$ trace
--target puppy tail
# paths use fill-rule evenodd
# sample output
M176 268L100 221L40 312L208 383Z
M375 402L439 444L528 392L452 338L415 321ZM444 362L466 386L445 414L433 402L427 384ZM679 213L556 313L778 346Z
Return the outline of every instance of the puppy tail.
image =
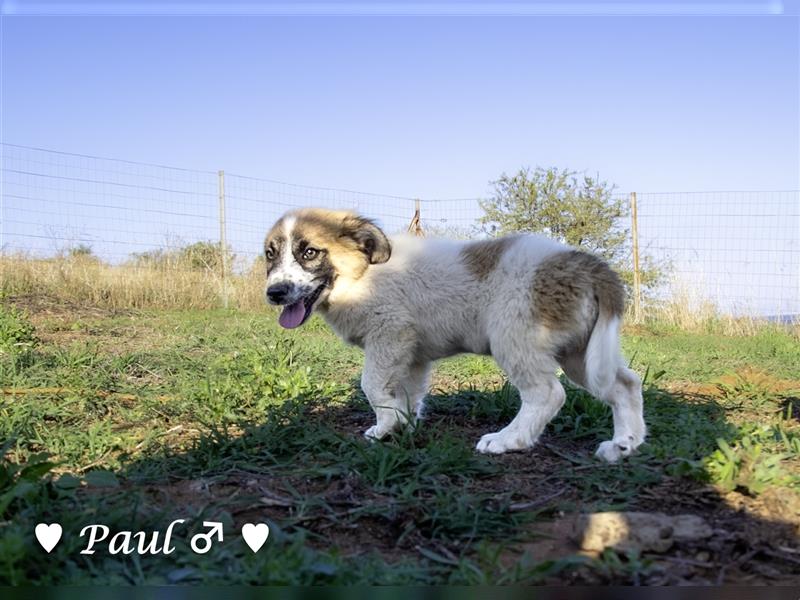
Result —
M624 288L616 273L604 263L598 262L592 274L592 281L598 308L598 315L587 345L585 355L585 372L587 389L599 399L606 399L616 379L618 370L623 364L620 348L619 333L624 306L625 293Z
M610 315L601 312L595 325L588 343L585 355L585 364L586 384L589 391L595 396L602 399L606 397L616 379L617 369L621 366L619 342L619 334L620 320L618 316Z

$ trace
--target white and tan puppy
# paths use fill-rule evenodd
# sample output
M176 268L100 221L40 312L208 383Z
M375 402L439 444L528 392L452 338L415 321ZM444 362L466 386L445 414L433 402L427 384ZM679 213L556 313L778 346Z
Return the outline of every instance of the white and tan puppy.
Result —
M350 212L308 208L289 212L272 227L265 240L268 302L285 306L278 320L285 329L301 326L315 309L343 339L364 349L365 361L361 384L378 420L364 435L380 439L421 412L432 361L463 352L492 355L521 393L521 407L515 418L502 430L484 435L476 445L480 452L499 453L531 447L565 401L565 391L556 376L559 365L570 379L613 407L614 439L600 443L597 456L612 462L630 454L645 438L640 377L624 365L619 346L619 328L624 306L624 290L617 275L602 260L540 236L523 235L471 242L423 239L402 235L391 240L371 221Z

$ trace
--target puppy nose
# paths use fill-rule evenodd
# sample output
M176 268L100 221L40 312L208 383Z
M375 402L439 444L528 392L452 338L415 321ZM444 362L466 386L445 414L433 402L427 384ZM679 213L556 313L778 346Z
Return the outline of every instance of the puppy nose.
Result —
M280 283L272 285L268 288L266 293L269 300L274 303L278 304L284 301L290 290L290 285L286 283Z

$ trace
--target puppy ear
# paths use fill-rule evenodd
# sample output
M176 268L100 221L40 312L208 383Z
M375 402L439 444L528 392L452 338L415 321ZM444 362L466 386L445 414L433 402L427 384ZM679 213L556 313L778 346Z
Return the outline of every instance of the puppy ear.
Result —
M349 237L355 241L361 251L368 257L370 264L378 264L387 262L391 255L391 245L387 237L381 229L375 225L373 221L357 215L352 215L345 218L343 224L343 236Z

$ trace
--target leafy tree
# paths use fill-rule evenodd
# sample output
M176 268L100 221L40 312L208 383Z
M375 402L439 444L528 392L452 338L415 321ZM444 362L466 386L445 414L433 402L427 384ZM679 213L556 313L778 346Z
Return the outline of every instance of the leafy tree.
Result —
M623 251L628 232L620 224L620 219L626 215L626 206L622 199L613 196L613 187L587 176L577 177L577 173L555 168L530 170L526 168L511 176L504 174L494 183L494 196L479 203L485 214L479 220L485 231L493 235L500 235L514 232L531 232L542 233L568 244L585 249L611 260Z
M614 194L614 186L600 180L565 169L539 167L534 170L525 167L513 175L504 174L493 183L495 193L488 199L479 201L484 214L478 221L483 231L493 236L517 232L529 232L540 233L602 257L614 265L628 284L633 278L628 230L624 225L628 212L628 204L623 198ZM640 257L643 286L652 286L660 279L661 271L649 257Z

